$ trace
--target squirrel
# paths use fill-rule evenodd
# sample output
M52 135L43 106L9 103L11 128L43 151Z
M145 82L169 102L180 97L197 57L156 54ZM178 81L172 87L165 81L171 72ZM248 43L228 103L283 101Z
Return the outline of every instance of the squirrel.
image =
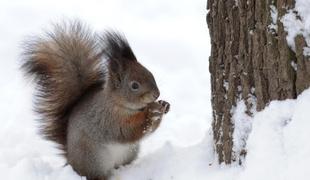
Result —
M68 164L81 176L86 176L87 180L105 180L110 177L112 169L131 163L137 156L141 139L157 129L163 117L170 109L170 103L158 99L160 93L155 80L151 72L138 62L128 42L122 33L110 30L100 34L93 31L84 24L77 20L54 24L52 31L47 31L43 36L36 36L25 42L21 68L25 73L27 77L31 76L36 85L34 109L40 117L40 133L48 140L56 142L61 150Z

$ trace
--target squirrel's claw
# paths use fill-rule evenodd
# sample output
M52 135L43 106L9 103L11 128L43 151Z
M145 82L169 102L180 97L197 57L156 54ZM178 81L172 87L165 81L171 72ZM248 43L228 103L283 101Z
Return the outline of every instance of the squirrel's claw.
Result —
M168 113L170 109L170 104L168 102L161 100L159 100L158 103L163 106L164 110L164 114Z

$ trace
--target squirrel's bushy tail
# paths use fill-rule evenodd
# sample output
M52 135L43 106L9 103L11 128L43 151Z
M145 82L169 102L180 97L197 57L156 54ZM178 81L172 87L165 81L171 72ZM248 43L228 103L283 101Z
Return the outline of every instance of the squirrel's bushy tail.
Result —
M85 27L79 22L73 22L54 25L54 31L48 32L43 36L27 41L25 44L22 69L29 75L33 76L36 83L36 94L35 109L40 116L42 124L42 132L45 137L60 144L62 149L66 147L66 135L68 120L68 115L71 109L80 97L93 87L104 84L104 70L102 67L102 53L99 46L96 41L96 35Z

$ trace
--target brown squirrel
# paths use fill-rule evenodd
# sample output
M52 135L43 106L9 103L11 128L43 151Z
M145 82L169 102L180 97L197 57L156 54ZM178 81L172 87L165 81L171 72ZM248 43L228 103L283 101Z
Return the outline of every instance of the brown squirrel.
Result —
M164 101L156 101L160 94L152 73L138 62L126 39L122 34L112 31L107 31L102 34L95 33L78 21L54 25L54 30L41 37L36 37L26 42L23 54L23 62L22 69L36 81L36 93L35 110L40 115L41 129L42 134L49 140L56 142L63 151L67 161L79 175L86 176L88 180L103 180L109 177L112 169L129 163L136 158L139 148L139 142L143 137L157 129L162 119L163 114L168 113L170 105Z

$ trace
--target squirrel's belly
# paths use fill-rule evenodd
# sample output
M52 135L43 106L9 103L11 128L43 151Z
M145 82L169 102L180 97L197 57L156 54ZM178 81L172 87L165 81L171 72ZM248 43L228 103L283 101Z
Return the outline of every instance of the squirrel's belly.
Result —
M120 166L129 162L136 156L137 152L137 145L133 144L124 144L117 143L113 144L109 144L105 145L105 147L104 151L102 155L103 161L107 169L111 169Z

